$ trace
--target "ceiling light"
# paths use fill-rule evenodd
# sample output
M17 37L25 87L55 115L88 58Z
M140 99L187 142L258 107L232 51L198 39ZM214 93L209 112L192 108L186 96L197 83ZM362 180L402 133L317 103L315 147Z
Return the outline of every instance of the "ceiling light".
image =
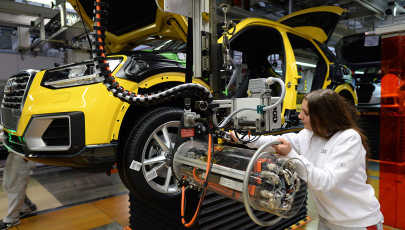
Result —
M310 67L316 67L316 65L314 64L312 64L301 62L296 61L297 66L298 65Z

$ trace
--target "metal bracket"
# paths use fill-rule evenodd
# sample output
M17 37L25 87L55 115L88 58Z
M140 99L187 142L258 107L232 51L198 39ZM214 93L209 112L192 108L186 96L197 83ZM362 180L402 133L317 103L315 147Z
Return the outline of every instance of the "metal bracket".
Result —
M210 34L208 33L204 33L202 37L202 50L205 51L209 51L211 46L210 43L211 43L210 40Z
M208 56L203 56L202 64L203 70L204 71L210 71L210 57Z

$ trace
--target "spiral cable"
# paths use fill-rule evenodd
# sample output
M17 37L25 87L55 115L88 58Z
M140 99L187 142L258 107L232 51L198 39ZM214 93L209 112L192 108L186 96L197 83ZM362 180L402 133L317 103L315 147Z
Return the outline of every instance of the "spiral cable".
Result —
M112 73L106 59L106 52L104 48L106 45L105 41L106 37L105 31L108 30L106 26L108 13L107 9L109 5L105 0L96 0L94 5L96 9L94 11L95 16L93 19L94 23L93 27L93 31L91 34L91 45L95 47L92 51L94 64L97 74L103 79L103 83L107 88L108 90L112 92L114 96L127 103L144 106L156 104L182 97L195 95L205 101L210 102L214 99L209 90L200 84L190 83L182 84L161 92L142 95L126 90L117 82Z

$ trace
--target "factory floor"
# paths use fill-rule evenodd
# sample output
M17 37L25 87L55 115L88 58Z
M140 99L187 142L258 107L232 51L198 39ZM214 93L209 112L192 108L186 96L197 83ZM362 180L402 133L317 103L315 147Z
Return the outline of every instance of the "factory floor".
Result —
M129 212L128 191L122 183L116 173L109 177L105 174L91 174L81 173L68 168L41 165L36 168L30 180L27 193L31 200L38 205L39 211L36 215L21 219L21 224L15 227L10 230L63 229L89 229L110 230L121 229L129 225ZM308 197L307 205L308 211L307 215L312 219L296 229L316 230L319 218L314 205L310 193ZM370 161L371 183L375 189L377 198L379 197L379 166L378 162ZM7 197L1 186L0 191L0 218L7 214ZM0 161L0 173L4 165L5 161ZM385 230L394 228L384 226ZM2 182L2 177L0 177L0 182Z

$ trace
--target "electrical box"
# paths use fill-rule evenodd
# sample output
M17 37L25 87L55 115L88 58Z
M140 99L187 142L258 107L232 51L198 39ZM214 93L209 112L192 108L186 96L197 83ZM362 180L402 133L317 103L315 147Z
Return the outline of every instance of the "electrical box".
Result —
M12 47L14 51L18 51L29 48L31 44L30 39L30 28L18 27L17 28L17 29L14 33L13 31L12 42Z
M247 110L242 111L236 114L234 118L235 122L234 123L234 128L239 129L244 128L248 128L238 124L238 120L251 121L256 121L256 131L270 131L276 129L281 128L281 104L280 104L267 112L260 114L257 111ZM248 107L257 107L257 105L263 105L268 106L275 103L279 100L279 97L270 97L268 98L238 98L234 100L233 107L234 105L233 111L241 108Z

